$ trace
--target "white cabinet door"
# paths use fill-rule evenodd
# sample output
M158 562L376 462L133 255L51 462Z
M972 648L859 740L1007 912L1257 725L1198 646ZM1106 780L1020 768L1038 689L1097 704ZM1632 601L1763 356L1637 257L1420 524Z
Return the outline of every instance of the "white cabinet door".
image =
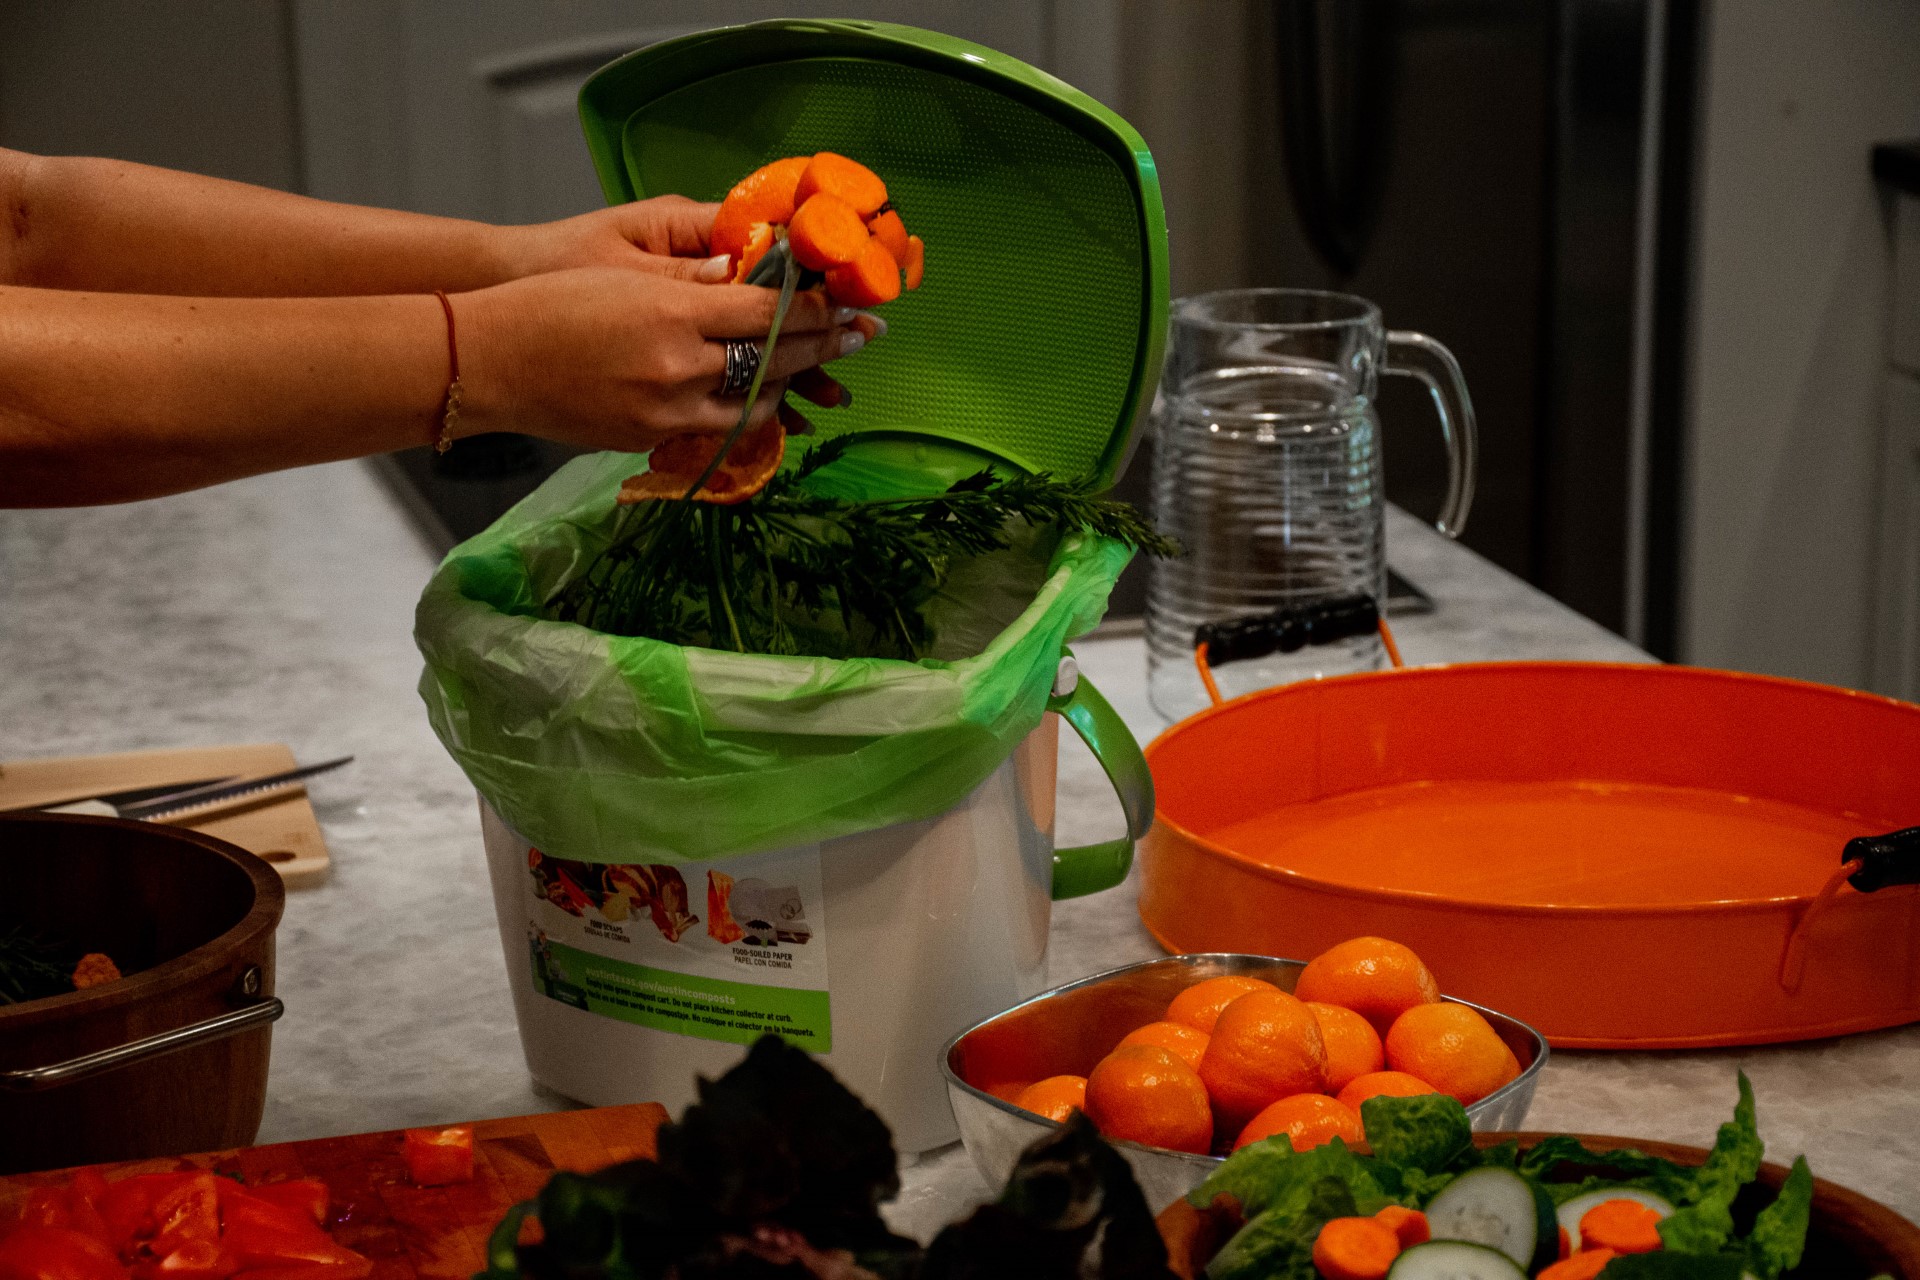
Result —
M574 100L581 82L601 64L642 45L719 25L806 14L814 7L777 0L297 0L295 30L307 190L318 196L504 222L543 221L603 204L577 120ZM1114 82L1118 0L843 0L812 16L865 17L928 27L992 46L1109 96Z

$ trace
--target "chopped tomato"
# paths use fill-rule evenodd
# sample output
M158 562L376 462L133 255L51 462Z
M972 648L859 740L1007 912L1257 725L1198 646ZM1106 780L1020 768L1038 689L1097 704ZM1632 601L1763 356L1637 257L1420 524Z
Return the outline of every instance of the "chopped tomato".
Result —
M27 1224L17 1227L0 1239L0 1280L127 1280L128 1272L108 1246L78 1231L64 1227Z
M473 1174L473 1129L468 1124L437 1129L409 1129L404 1134L403 1152L410 1176L417 1186L438 1186L471 1181Z
M99 1207L110 1187L99 1171L90 1168L79 1172L66 1190L71 1227L92 1237L111 1248L118 1248L115 1236L103 1217Z
M304 1178L251 1186L248 1190L253 1196L279 1206L322 1225L327 1222L330 1205L330 1194L325 1182L316 1178Z
M242 1280L363 1280L372 1270L372 1262L354 1253L358 1265L309 1263L267 1267L252 1267L238 1274Z
M153 1213L155 1225L152 1252L156 1257L163 1257L189 1241L218 1242L221 1232L220 1207L217 1186L223 1180L210 1172L187 1175L186 1181L161 1195L155 1202Z
M114 1246L124 1252L130 1250L135 1242L151 1237L157 1229L154 1213L157 1202L171 1191L190 1182L196 1175L192 1173L161 1173L135 1176L111 1183L99 1202L99 1210L111 1234Z
M18 1222L23 1225L50 1227L71 1227L71 1220L67 1197L63 1188L44 1186L32 1190L19 1210Z
M140 1269L140 1274L153 1280L224 1280L239 1269L239 1263L224 1246L212 1240L188 1240L159 1258L154 1263Z
M221 1201L225 1224L223 1243L230 1254L251 1277L258 1268L325 1268L331 1280L358 1280L371 1272L371 1261L335 1242L312 1218L240 1187L227 1192Z

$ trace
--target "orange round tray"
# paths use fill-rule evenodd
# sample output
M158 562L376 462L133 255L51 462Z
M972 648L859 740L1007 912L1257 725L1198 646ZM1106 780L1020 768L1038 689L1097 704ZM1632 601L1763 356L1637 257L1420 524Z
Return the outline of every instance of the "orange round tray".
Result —
M1756 1044L1855 1032L1920 1020L1920 886L1898 885L1867 894L1842 885L1808 910L1840 866L1845 841L1920 823L1920 706L1805 682L1689 668L1571 663L1501 663L1374 673L1283 686L1230 701L1173 726L1146 749L1157 789L1157 821L1143 848L1142 920L1169 950L1307 955L1359 933L1396 938L1422 954L1448 993L1520 1017L1563 1048L1637 1048Z

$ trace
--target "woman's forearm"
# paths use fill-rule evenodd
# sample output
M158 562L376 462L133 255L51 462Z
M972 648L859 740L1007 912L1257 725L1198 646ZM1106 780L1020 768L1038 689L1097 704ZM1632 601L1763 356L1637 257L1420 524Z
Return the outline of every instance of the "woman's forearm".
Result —
M511 231L474 222L327 202L239 183L112 160L36 156L0 150L0 284L110 292L245 297L337 296L471 290L512 278Z
M182 298L0 287L0 507L125 502L274 470L430 443L436 435L447 376L446 332L438 302L429 295L265 300Z

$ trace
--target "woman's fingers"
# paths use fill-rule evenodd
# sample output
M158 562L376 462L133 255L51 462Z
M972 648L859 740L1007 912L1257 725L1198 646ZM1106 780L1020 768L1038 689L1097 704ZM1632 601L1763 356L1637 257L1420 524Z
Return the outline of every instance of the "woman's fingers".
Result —
M702 336L711 339L745 338L763 340L771 329L780 294L774 289L742 284L705 288L689 300L695 324ZM854 309L832 305L821 290L807 290L795 294L781 328L781 334L815 332L847 324L855 317Z
M723 397L716 394L700 395L692 402L684 424L676 426L676 430L698 432L729 432L738 422L744 401L743 397ZM785 380L768 379L763 385L749 417L749 429L759 427L777 412L787 389Z
M816 367L797 371L790 380L790 390L815 404L827 408L844 407L852 402L851 392L831 375Z
M699 203L679 195L667 195L615 206L604 215L617 221L627 239L637 248L650 254L700 258L706 256L711 229L719 207L717 203Z
M634 255L628 263L634 268L655 274L702 284L725 283L730 277L733 269L731 259L725 254L709 257L671 257L643 252Z
M778 416L788 435L813 435L815 428L811 421L789 403L783 401L778 408Z
M766 375L769 379L794 377L820 364L853 354L886 330L884 322L866 314L855 314L847 326L814 333L788 333L784 328ZM749 338L706 342L693 373L700 381L710 380L714 390L718 389L725 375L727 364L726 351L730 341L753 341ZM827 408L837 404L845 389L828 377L832 399L818 398L807 389L821 384L810 382L800 389L802 394ZM765 343L754 342L755 349L764 353Z

